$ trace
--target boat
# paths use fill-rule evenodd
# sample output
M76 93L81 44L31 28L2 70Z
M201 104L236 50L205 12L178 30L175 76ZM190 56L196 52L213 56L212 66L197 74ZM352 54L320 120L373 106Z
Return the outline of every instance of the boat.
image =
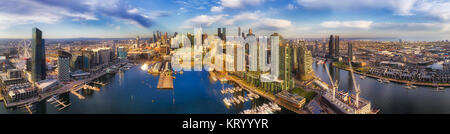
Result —
M361 79L365 79L367 77L362 75L360 77Z
M407 89L416 89L414 88L413 87L409 85L410 86L403 86Z
M105 70L107 71L106 72L110 74L116 73L115 72L115 71L109 68Z
M223 100L226 106L231 106L232 105L229 99L225 98Z
M377 79L377 80L379 83L383 83L383 80L381 79Z
M384 80L384 83L390 83L390 81L388 80Z
M220 81L223 82L227 82L229 80L225 78L221 78Z
M47 99L47 103L49 103L53 102L58 99L58 96L56 95L52 96L51 98Z
M446 91L444 87L438 87L440 86L436 87L436 90L434 90L438 92L445 91Z

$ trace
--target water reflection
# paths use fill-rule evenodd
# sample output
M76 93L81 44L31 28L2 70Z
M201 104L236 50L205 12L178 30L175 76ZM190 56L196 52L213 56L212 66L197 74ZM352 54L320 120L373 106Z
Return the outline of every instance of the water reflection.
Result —
M387 84L380 83L375 79L368 77L364 79L361 79L359 74L355 74L355 79L357 83L361 86L361 97L371 101L373 108L380 108L380 113L389 114L423 114L427 113L432 114L446 114L450 113L450 92L435 92L435 87L424 87L418 86L418 88L413 90L404 88L404 85L392 82ZM353 83L350 72L332 67L331 66L330 71L331 77L336 80L340 81L339 90L345 91L349 91L354 92ZM330 84L328 76L326 73L325 66L321 64L317 65L312 65L316 75L322 80L327 83ZM331 64L327 64L328 66Z
M244 110L254 108L265 103L269 103L269 100L262 98L256 99L228 107L224 104L223 99L226 97L247 96L249 93L245 90L231 94L221 94L221 89L235 87L234 83L228 82L222 83L218 81L211 80L208 72L204 71L200 72L187 71L182 74L175 74L174 85L174 90L161 90L156 88L159 76L153 76L142 70L138 66L128 70L123 73L117 73L114 75L106 75L93 81L95 81L108 84L102 86L89 83L89 85L94 86L101 87L99 92L85 89L80 90L79 93L87 98L81 100L76 96L70 93L66 93L55 97L69 106L63 109L55 103L44 101L33 104L33 114L37 113L44 114L55 114L63 113L72 114L150 114L154 113L159 114L236 114ZM1 107L0 113L15 113L28 114L24 109L20 110L5 109ZM283 108L279 113L293 113Z

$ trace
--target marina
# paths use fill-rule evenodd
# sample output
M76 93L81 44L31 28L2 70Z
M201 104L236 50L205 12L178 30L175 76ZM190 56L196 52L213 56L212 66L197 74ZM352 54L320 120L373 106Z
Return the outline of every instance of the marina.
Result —
M271 101L253 93L242 90L233 94L222 94L221 89L232 89L238 87L231 83L210 80L209 72L204 71L200 72L186 71L182 74L178 73L173 75L177 79L173 79L174 89L158 89L157 84L160 77L146 73L147 71L142 70L140 65L131 68L121 73L117 73L113 75L104 75L93 80L97 82L105 83L104 86L90 82L89 85L93 85L101 89L97 91L81 88L75 91L84 97L84 99L79 99L78 95L68 92L56 95L59 100L68 106L63 109L59 109L64 105L54 106L60 103L55 102L51 103L53 99L52 95L46 99L29 104L33 114L43 114L41 113L54 114L58 113L67 114L97 114L101 113L112 114L128 113L139 114L175 114L182 113L205 114L238 114L245 110L260 106ZM28 110L24 108L17 109L13 108L0 107L0 113L18 113L29 114ZM241 103L228 106L224 103L223 99L233 97ZM273 113L294 113L282 107L282 110Z
M276 103L270 102L272 103L264 103L263 105L250 109L245 110L239 113L242 114L272 114L277 111L280 111L281 110L281 106L280 108Z

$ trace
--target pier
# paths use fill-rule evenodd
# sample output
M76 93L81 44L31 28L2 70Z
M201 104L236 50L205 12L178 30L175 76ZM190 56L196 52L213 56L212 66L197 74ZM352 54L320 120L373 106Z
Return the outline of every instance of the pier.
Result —
M56 100L52 102L52 104L57 103L56 106L56 107L59 106L63 106L57 110L59 111L71 105L71 103L67 104L66 104L61 101L57 99L54 99Z
M80 94L76 91L69 91L80 99L85 99L85 97Z
M105 86L107 84L95 81L93 81L91 82L98 85Z
M173 76L171 76L169 72L163 72L162 74L161 72L159 79L157 87L159 89L173 89Z
M27 104L24 106L27 111L31 114L33 113L31 109L31 105L29 104Z
M100 91L100 88L93 86L91 86L87 84L86 84L81 88L85 89L89 89L94 91L98 91L96 92Z

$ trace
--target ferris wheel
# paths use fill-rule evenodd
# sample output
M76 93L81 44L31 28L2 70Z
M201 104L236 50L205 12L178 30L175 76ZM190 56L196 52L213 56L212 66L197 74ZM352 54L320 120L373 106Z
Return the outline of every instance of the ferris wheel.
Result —
M29 40L22 40L18 43L17 47L18 53L18 57L19 55L18 60L19 60L17 64L16 63L16 68L21 69L25 69L26 61L26 59L31 58L31 41Z

